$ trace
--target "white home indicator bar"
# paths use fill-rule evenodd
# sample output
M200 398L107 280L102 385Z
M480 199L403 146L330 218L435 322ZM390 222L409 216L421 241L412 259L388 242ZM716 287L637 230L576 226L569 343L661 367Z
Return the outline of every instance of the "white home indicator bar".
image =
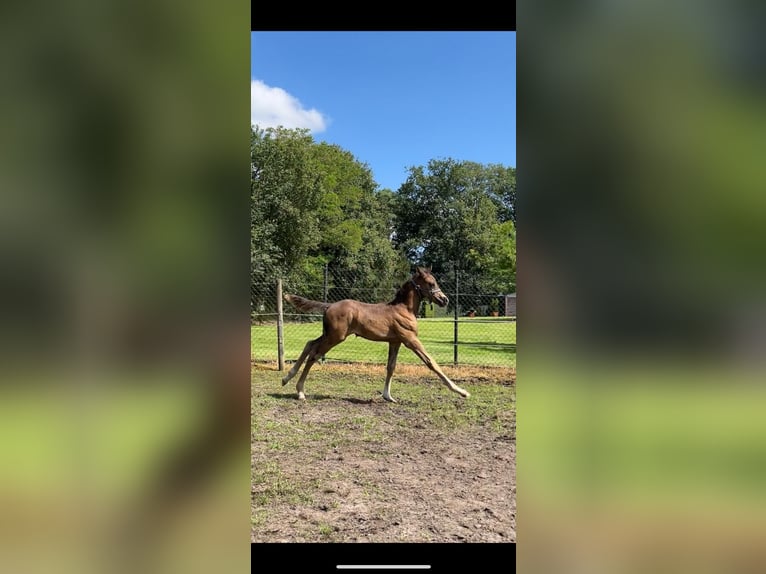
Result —
M346 569L364 569L368 570L389 569L414 569L427 570L431 568L431 565L337 565L337 569L343 570Z

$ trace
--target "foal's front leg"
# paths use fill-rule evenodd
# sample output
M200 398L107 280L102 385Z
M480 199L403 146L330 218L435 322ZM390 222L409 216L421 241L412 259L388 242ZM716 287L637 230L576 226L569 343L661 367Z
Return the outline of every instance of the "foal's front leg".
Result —
M392 376L396 365L397 357L401 344L400 342L390 342L389 347L386 378L383 393L383 397L386 401L393 402L398 402L390 395L390 385Z
M466 398L470 396L470 393L456 385L445 375L439 366L432 357L428 354L420 341L415 336L413 338L405 342L405 345L413 351L426 365L430 369L435 372L448 388L452 391L457 393Z

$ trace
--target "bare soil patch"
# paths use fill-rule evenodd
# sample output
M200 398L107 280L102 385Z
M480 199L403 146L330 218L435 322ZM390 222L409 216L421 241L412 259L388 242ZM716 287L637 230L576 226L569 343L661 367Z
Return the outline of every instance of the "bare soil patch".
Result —
M516 542L515 437L515 373L509 370L454 370L447 374L473 394L467 401L450 392L424 370L409 369L395 378L393 393L400 403L392 404L383 401L378 391L383 386L379 370L360 370L352 366L316 366L306 383L307 402L295 401L293 386L280 387L281 374L267 367L253 366L253 399L251 540L255 542L450 542Z

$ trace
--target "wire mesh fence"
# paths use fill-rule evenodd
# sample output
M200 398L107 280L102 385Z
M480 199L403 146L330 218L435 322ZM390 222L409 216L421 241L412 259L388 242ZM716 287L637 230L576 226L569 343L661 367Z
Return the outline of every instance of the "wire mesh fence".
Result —
M450 299L449 305L443 308L424 300L418 312L418 336L430 355L440 364L516 367L516 335L515 294L493 293L462 293L459 285L468 283L459 272L443 280L436 276L440 286ZM348 272L336 272L325 264L306 277L281 279L282 291L317 301L332 302L349 299L370 303L390 302L408 277L391 278L367 277ZM277 287L279 278L276 273L251 283L251 356L254 361L279 361L278 330L279 321ZM297 360L307 341L322 335L322 314L300 312L285 301L282 311L282 335L285 362ZM342 362L386 363L389 345L353 336L330 350L324 360ZM400 363L420 363L415 355L403 349L399 356Z

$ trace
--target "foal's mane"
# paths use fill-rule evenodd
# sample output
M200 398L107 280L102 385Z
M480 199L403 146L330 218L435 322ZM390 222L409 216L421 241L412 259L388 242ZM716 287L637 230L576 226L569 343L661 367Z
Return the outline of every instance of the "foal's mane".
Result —
M393 300L388 303L390 305L394 305L406 302L408 293L415 288L412 282L412 278L406 280L398 290L395 295Z
M404 282L395 295L393 300L387 304L392 305L407 302L407 294L410 292L419 288L414 282L414 278L418 276L425 277L430 277L431 275L430 268L417 267L417 271L408 279ZM418 293L421 297L422 300L422 294Z

